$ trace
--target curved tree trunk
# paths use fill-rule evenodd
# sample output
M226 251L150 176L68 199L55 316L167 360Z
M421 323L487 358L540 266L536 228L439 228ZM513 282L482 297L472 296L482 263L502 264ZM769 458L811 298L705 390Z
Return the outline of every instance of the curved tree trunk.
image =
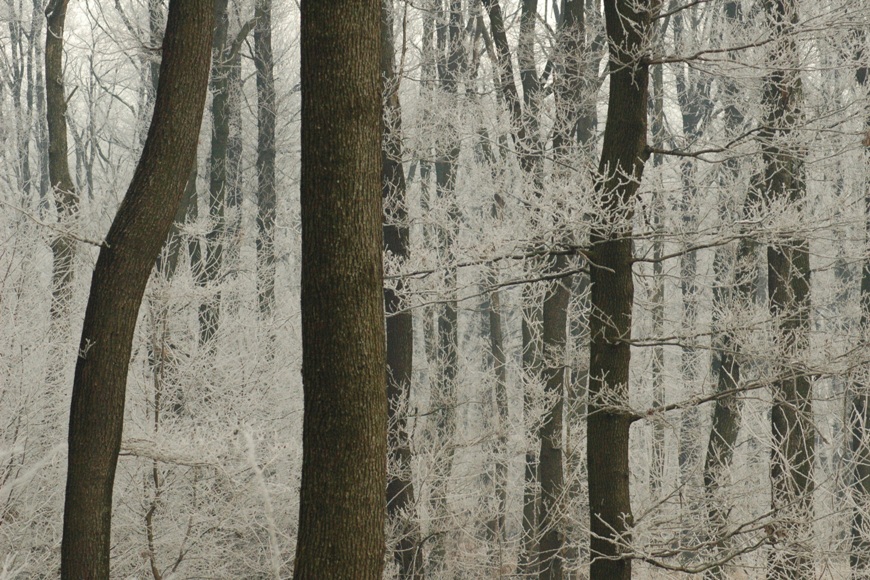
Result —
M140 303L155 259L169 231L195 156L206 93L213 18L212 0L173 0L170 5L154 116L137 170L111 227L95 267L77 362L71 405L68 466L61 561L63 579L108 579L113 481L122 436L126 382L133 335Z
M628 390L631 326L634 290L632 275L633 247L631 225L636 196L647 155L648 66L641 61L641 51L650 28L651 12L629 0L606 0L604 4L607 33L610 45L610 84L608 109L597 188L604 214L600 216L591 233L591 290L589 406L587 441L591 543L590 579L627 580L631 577L631 559L624 556L624 546L629 542L632 517L629 487L629 432L631 421Z
M381 149L380 0L323 2L319 0L303 0L301 10L302 159L301 164L302 274L302 372L305 402L300 510L294 579L326 579L380 580L383 572L385 547L386 431L386 390L382 257Z

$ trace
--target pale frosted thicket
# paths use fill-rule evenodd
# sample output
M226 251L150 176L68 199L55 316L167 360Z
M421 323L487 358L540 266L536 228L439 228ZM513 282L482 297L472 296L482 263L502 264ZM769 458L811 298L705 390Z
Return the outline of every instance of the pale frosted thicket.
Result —
M634 297L628 401L604 401L632 416L629 450L633 534L623 545L637 578L673 578L690 572L724 578L763 578L779 554L799 552L820 578L870 577L864 487L867 368L867 231L870 16L865 1L797 2L790 49L767 14L776 1L655 2L656 17L633 66L650 66L649 156L632 210ZM401 160L406 179L410 258L385 255L385 279L414 317L414 364L408 397L398 409L407 419L411 454L407 469L414 487L414 504L387 525L387 578L403 575L392 553L402 533L413 533L419 573L434 578L551 577L553 558L538 561L536 547L552 526L564 541L558 557L564 578L587 578L590 557L585 425L591 316L588 272L597 265L589 233L627 208L603 208L595 190L609 93L603 13L597 2L578 2L583 27L564 26L572 2L389 1L401 122ZM225 206L210 213L212 104L203 126L193 202L174 239L177 267L154 273L140 315L129 379L126 424L115 492L112 568L118 578L276 578L291 575L297 522L302 416L299 322L298 131L299 106L298 7L275 1L272 15L277 105L276 305L264 316L257 296L257 122L252 0L229 1L227 35L240 57L231 61ZM42 0L10 0L0 7L0 406L0 577L54 577L58 568L67 417L75 347L96 250L125 191L147 126L163 3L156 0L71 1L64 40L71 170L81 202L76 220L58 225L47 185ZM785 375L810 377L814 450L811 520L796 545L780 536L786 513L771 504L772 385ZM784 346L768 301L768 249L796 239L808 240L810 279L807 344L800 352ZM541 482L536 478L542 422L561 401L562 479L546 520L539 526ZM68 326L50 324L52 240L60 234L74 240L78 248ZM804 199L786 200L765 189L765 151L773 147L800 160ZM570 289L565 348L543 348L543 305L557 283ZM772 129L768 88L777 69L800 78L800 109ZM727 455L709 453L715 411L733 410L738 430ZM565 71L579 71L568 144L553 144L563 117ZM214 335L203 341L201 308L219 303ZM223 249L220 269L204 277L203 268L218 241ZM554 395L541 368L563 370L565 383ZM497 35L492 6L502 13L505 46ZM388 221L402 215L387 198ZM505 47L513 77L503 76Z

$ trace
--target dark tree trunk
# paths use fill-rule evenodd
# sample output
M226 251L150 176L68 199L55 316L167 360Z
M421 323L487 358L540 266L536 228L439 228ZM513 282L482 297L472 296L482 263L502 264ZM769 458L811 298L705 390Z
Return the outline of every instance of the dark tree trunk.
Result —
M641 60L641 51L650 28L651 14L648 10L635 11L637 4L628 0L606 0L604 4L607 34L610 46L610 85L608 111L597 187L603 211L591 233L591 289L589 406L587 441L591 543L590 579L627 580L631 577L631 559L623 555L631 533L632 517L629 487L629 431L631 423L628 388L633 297L631 224L637 191L647 156L648 67Z
M382 199L380 44L380 0L323 2L319 0L303 0L301 10L302 159L301 164L302 276L302 374L305 399L301 496L294 579L380 580L384 569L387 417L382 262Z
M769 307L779 333L777 340L780 358L791 363L782 365L772 386L773 402L771 413L773 445L770 470L774 516L773 533L777 544L770 558L769 577L775 580L813 578L815 566L807 544L812 541L815 434L812 413L812 379L799 367L809 346L810 316L810 279L809 242L793 233L789 238L776 240L767 247ZM806 193L800 154L783 143L801 120L801 81L797 66L798 55L793 32L798 20L796 3L792 0L778 0L765 4L772 33L778 38L769 63L772 69L765 78L763 100L765 111L764 130L760 132L764 170L762 192L765 201L776 202L783 201L799 207L803 205Z
M257 224L258 234L256 243L257 259L258 304L261 315L267 319L274 311L275 293L275 228L276 206L275 171L276 149L275 137L276 121L276 100L274 80L274 67L271 37L272 33L271 17L272 9L272 0L258 0L255 11L256 24L254 34L258 119L258 134L256 167L258 176L257 193Z
M68 162L66 111L66 99L63 80L63 37L67 4L68 0L51 0L46 8L46 35L45 58L46 100L49 152L49 177L58 221L62 223L76 217L79 207L79 201L70 173ZM66 317L72 290L73 266L75 251L74 241L58 233L52 241L51 246L53 256L51 317L54 322Z
M123 426L126 380L136 319L145 288L157 254L167 235L186 184L195 155L206 92L213 21L212 0L173 0L170 5L161 66L161 76L152 123L137 170L111 227L95 266L76 367L70 415L68 470L63 530L61 572L64 580L109 579L109 569L112 490Z
M407 430L407 406L413 370L413 323L411 311L401 305L401 295L404 291L404 284L400 279L395 288L384 288L384 299L386 314L388 433L388 448L390 465L386 496L388 515L396 526L399 536L398 543L393 547L395 560L399 566L399 575L403 580L422 578L423 563L411 472L410 435ZM392 8L382 1L380 68L383 86L382 194L385 212L383 230L385 251L404 261L408 259L410 246L404 169L402 165L401 109L394 63Z

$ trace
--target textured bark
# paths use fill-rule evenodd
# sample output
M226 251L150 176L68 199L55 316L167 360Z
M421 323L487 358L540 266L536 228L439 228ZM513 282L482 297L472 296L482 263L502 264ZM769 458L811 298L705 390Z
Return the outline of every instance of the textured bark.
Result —
M807 547L812 535L815 441L812 412L812 379L799 367L809 346L810 318L810 279L809 242L804 238L794 235L785 239L777 239L768 246L768 295L770 311L779 332L777 339L781 360L791 362L782 365L772 386L773 402L771 417L773 444L771 455L772 507L775 513L772 533L776 539L776 549L771 553L768 577L774 580L814 578L814 563ZM790 205L802 206L806 193L800 153L782 144L801 119L801 78L797 67L798 55L792 31L798 20L796 3L792 0L773 0L765 3L768 21L778 40L769 57L772 70L765 78L763 100L765 111L764 130L760 132L764 170L761 192L766 202L786 201Z
M78 214L79 203L68 165L67 127L66 120L66 101L63 78L63 37L67 4L69 0L51 0L45 9L46 19L45 72L46 86L46 104L49 150L49 176L58 221L62 223L70 220ZM53 255L51 317L55 321L66 317L72 290L73 264L75 253L74 241L58 233L50 243Z
M123 426L126 379L137 315L150 272L171 225L194 159L207 87L207 77L213 18L211 0L173 0L170 5L161 66L161 78L151 127L134 177L109 231L95 267L78 356L71 405L68 464L62 547L61 571L63 579L108 579L109 566L112 490Z
M258 0L255 9L256 24L254 34L258 119L257 157L256 164L258 178L257 189L257 228L258 234L256 243L258 302L260 312L263 317L270 317L274 309L275 297L275 229L276 207L275 172L276 146L275 140L276 118L276 98L274 82L274 65L272 45L272 0Z
M405 285L400 279L395 288L384 288L384 299L386 314L387 363L388 447L390 465L386 496L388 516L398 528L399 540L393 548L393 556L399 567L399 575L403 580L422 578L423 565L419 526L417 522L414 489L411 477L411 459L410 436L407 429L407 406L413 370L413 321L411 311L402 307L401 296ZM401 109L398 92L398 80L395 73L392 16L392 10L384 0L381 5L381 42L380 65L383 88L382 190L385 209L383 231L385 251L405 261L409 258L410 240L407 219L406 183L402 161Z
M294 579L380 580L384 569L387 417L382 262L382 228L381 89L379 64L381 11L379 0L323 2L319 0L303 0L301 10L302 161L301 169L302 269L302 374L305 399L301 496Z
M630 538L633 517L630 504L628 443L631 418L628 407L628 388L633 297L631 224L637 192L647 155L648 66L641 62L641 47L650 27L651 12L635 12L636 3L626 0L605 0L604 5L610 53L610 84L608 110L597 188L603 212L591 233L592 254L590 276L591 290L589 406L587 444L591 533L590 579L627 580L631 575L631 560L623 555Z

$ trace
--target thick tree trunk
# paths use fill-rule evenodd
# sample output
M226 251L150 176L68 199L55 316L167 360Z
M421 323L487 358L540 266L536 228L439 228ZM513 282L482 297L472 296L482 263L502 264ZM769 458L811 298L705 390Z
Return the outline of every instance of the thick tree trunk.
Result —
M267 318L272 315L275 304L275 229L276 207L275 168L276 152L275 134L276 126L276 102L272 40L272 0L258 0L255 9L256 24L254 32L258 122L257 153L256 165L258 178L257 189L257 275L258 303L261 316Z
M399 575L403 580L421 578L424 564L420 542L420 530L416 515L414 488L411 478L411 458L410 435L407 430L407 408L413 369L413 323L411 311L401 305L401 295L405 288L400 280L395 288L384 288L384 299L386 314L388 433L388 449L390 465L386 496L388 517L394 522L399 535L398 543L392 547L394 558L399 566ZM402 160L401 109L398 92L398 80L395 73L392 16L392 7L381 1L381 43L380 64L384 99L382 153L382 195L385 209L383 231L385 251L403 260L408 260L410 245L406 194L406 184Z
M387 422L382 256L382 202L380 43L380 0L323 2L319 0L303 0L301 10L302 161L301 186L302 252L302 371L305 402L301 496L294 579L317 579L379 580L383 574L385 545Z
M607 33L610 45L610 80L609 99L598 185L603 211L591 233L591 291L589 408L587 442L591 543L590 579L627 580L631 577L631 559L623 555L631 536L632 517L629 488L629 466L628 447L631 421L628 392L633 297L631 224L637 192L647 155L648 66L641 61L645 37L649 32L652 13L645 7L638 13L636 4L628 0L606 0L604 4Z
M46 19L45 70L46 86L46 104L49 150L49 177L58 221L62 223L72 219L78 214L79 200L70 173L68 162L66 111L66 100L63 78L63 35L68 0L51 0L45 9ZM74 241L58 233L51 242L53 256L51 318L56 322L66 317L72 290L73 266L75 251Z
M109 231L95 267L77 362L71 406L67 481L63 531L61 572L64 580L109 579L109 569L112 490L123 426L125 389L133 335L140 303L154 262L168 232L186 184L195 155L206 92L213 19L212 0L173 0L170 5L161 66L161 79L149 135L133 180Z
M774 511L773 536L777 543L770 559L769 579L812 579L814 567L810 548L812 537L815 441L812 412L812 378L800 368L809 345L810 317L810 270L808 241L796 235L774 241L768 247L768 293L770 310L778 331L779 358L787 362L778 369L779 376L772 385L773 403L771 414L773 444L770 472L772 487L772 507ZM765 79L763 102L765 109L765 128L760 134L764 167L762 194L765 200L775 203L784 201L793 206L803 206L806 193L800 154L783 143L801 120L801 81L797 66L798 58L793 32L798 20L796 3L792 0L779 0L765 4L772 33L779 38L770 57L771 71Z

